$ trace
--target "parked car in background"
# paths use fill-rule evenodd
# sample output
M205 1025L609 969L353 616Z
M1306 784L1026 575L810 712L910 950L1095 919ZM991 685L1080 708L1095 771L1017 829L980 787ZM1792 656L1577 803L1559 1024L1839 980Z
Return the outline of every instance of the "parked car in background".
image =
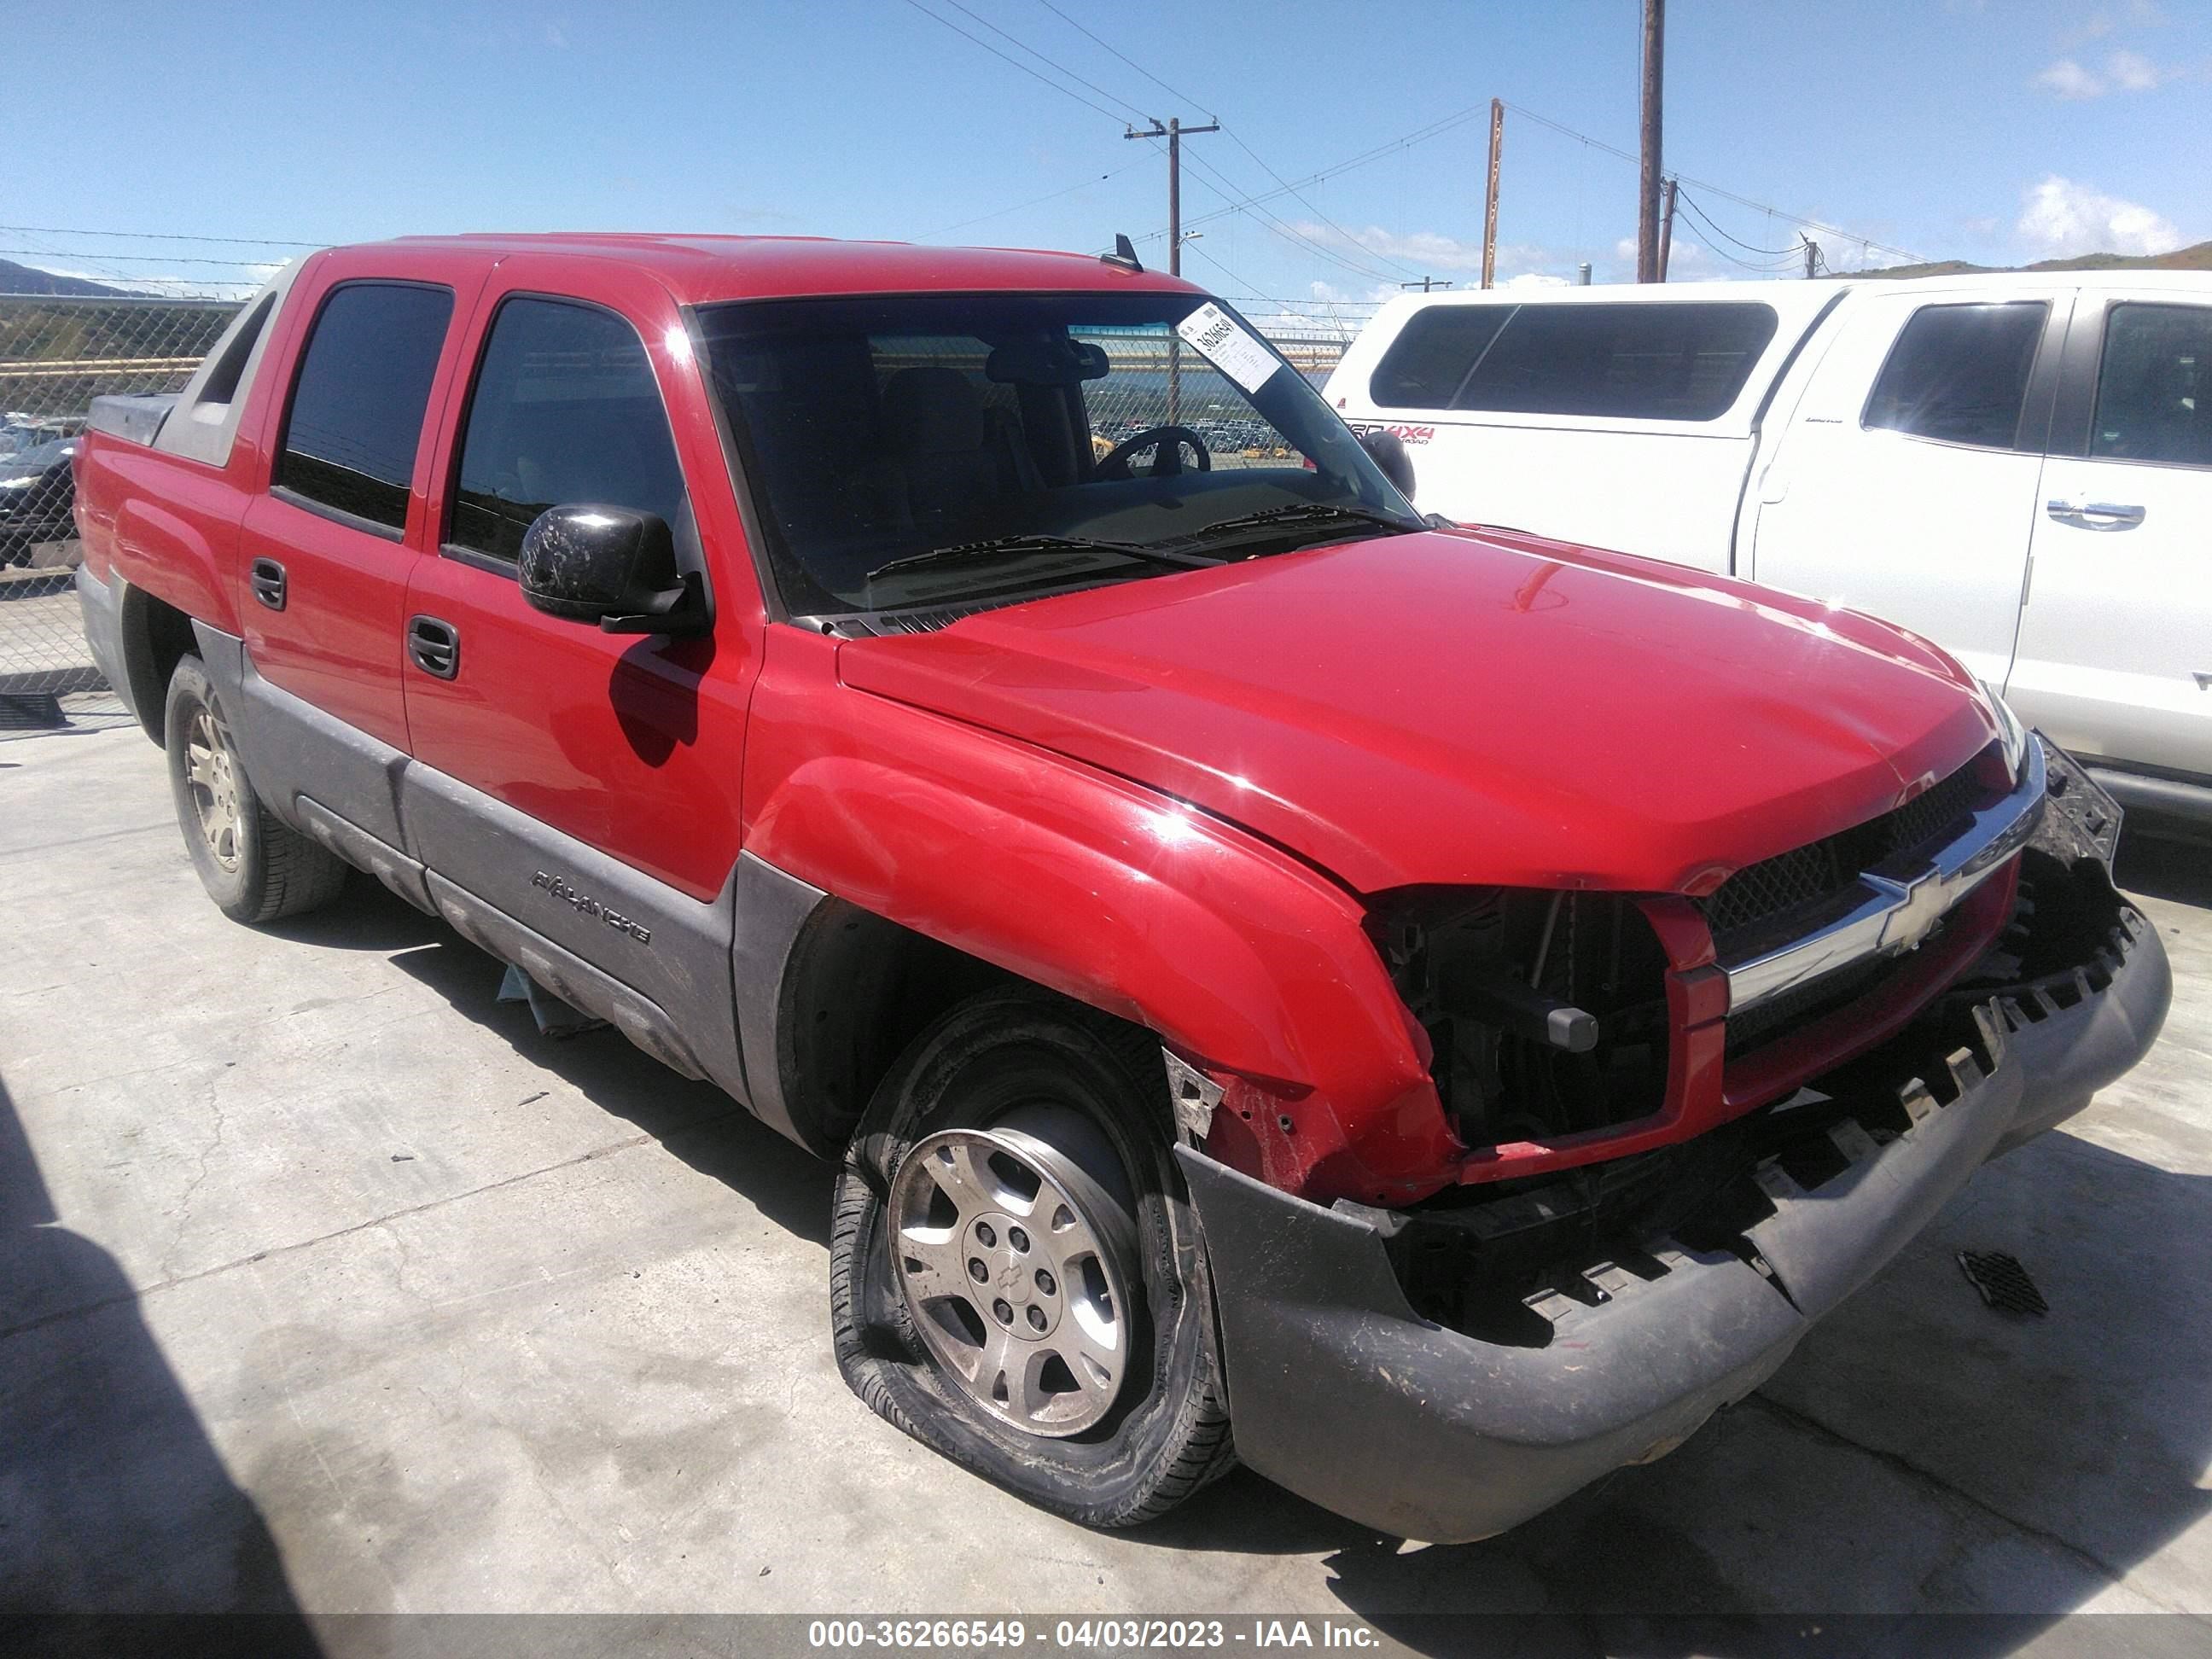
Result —
M2124 271L1962 276L1904 282L1759 283L1405 295L1385 305L1330 376L1325 395L1353 425L1395 430L1415 458L1419 506L1459 521L1503 526L1675 561L1890 617L1942 644L2087 765L2122 803L2212 823L2212 273Z
M80 440L71 437L45 441L0 455L0 565L28 563L37 545L74 537L72 460Z
M1147 1521L1241 1459L1297 1492L1398 1536L1461 1540L1502 1531L1607 1470L1659 1455L1761 1381L1990 1158L2072 1115L2148 1048L2171 996L2160 939L2108 878L2116 811L2091 781L1942 651L1886 623L1655 561L1428 524L1308 381L1223 304L1133 259L793 240L591 235L416 239L310 255L246 312L177 400L102 399L77 459L84 624L96 657L167 754L176 817L200 882L228 915L262 923L331 901L356 866L686 1076L712 1079L785 1135L842 1165L829 1231L830 1336L847 1381L887 1421L1037 1504L1095 1526ZM1094 414L1161 395L1167 358L1189 409L1241 405L1263 458L1226 465L1178 419L1106 441ZM753 1364L790 1364L787 1333L732 1328Z

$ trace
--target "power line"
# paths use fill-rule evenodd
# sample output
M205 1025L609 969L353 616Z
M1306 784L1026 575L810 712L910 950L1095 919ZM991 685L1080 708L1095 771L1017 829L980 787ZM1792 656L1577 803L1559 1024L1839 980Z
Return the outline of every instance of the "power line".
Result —
M1747 252L1769 257L1798 257L1801 249L1796 247L1779 249L1765 249L1747 242L1728 232L1717 224L1708 213L1686 193L1677 190L1678 201L1688 207L1708 228Z
M1124 123L1124 118L1003 52L948 19L929 9L917 0L904 0L909 6L1041 82L1118 124Z
M1029 55L1047 64L1054 70L1146 120L1155 118L1139 106L1129 103L1111 91L1091 81L1045 54L1037 51L965 5L959 0L941 0Z
M1329 166L1275 190L1256 193L1243 203L1234 204L1189 222L1196 226L1292 193L1293 189L1318 185L1402 149L1444 134L1488 112L1489 100L1437 119L1394 139L1388 140L1357 155ZM1153 232L1136 240L1142 241L1157 240L1164 232Z
M1680 182L1692 185L1741 205L1808 228L1913 262L1924 262L1924 256L1908 250L1881 244L1847 229L1819 222L1741 194L1708 180L1678 173L1674 175ZM1639 155L1592 137L1509 100L1505 106L1523 118L1625 161L1640 165Z
M1257 204L1258 199L1242 191L1217 168L1194 156L1192 164L1203 174L1212 175L1200 180L1230 206L1218 212L1201 216L1206 223L1224 215L1247 211L1264 228L1289 243L1330 261L1340 268L1370 280L1385 282L1395 280L1389 273L1362 264L1310 236Z
M1213 176L1200 179L1229 206L1188 222L1212 222L1224 216L1248 213L1262 228L1309 255L1316 255L1344 270L1367 280L1387 283L1395 280L1390 274L1360 263L1305 234L1258 204L1260 198L1249 196L1217 169L1194 159L1194 163L1201 172Z
M1413 267L1404 264L1377 250L1369 248L1358 237L1332 219L1316 204L1290 185L1234 131L1224 128L1227 136L1270 176L1324 223L1352 245L1396 270L1409 275L1417 275Z
M1742 270L1762 274L1775 274L1790 268L1799 262L1802 253L1795 251L1771 264L1761 264L1745 259L1717 245L1713 239L1701 233L1696 224L1688 218L1677 221L1677 228L1694 242L1717 258Z
M1143 159L1085 179L1062 189L924 234L921 240L927 240L1048 202L1089 188L1146 164Z
M1171 87L1108 42L1093 33L1049 0L1040 0L1040 3L1079 32L1182 103L1195 106L1205 111L1210 120L1218 121L1218 115L1206 105L1205 100L1192 98Z
M33 254L41 256L160 264L195 264L216 265L235 269L269 262L183 255L137 255L105 252L96 254L58 248L0 248L0 254Z
M271 239L193 235L168 233L144 233L8 225L0 225L0 232L32 235L91 236L142 240L171 240L210 245L233 245L266 247L281 246L319 249L329 244Z
M1321 221L1353 246L1405 274L1416 275L1413 268L1366 246L1353 234L1334 220L1283 177L1237 132L1221 124L1206 102L1176 90L1121 50L1091 31L1050 0L1039 0L1040 4L1115 58L1181 101L1207 110L1208 117L1283 190L1288 191ZM1218 178L1231 193L1223 197L1227 202L1251 196L1224 173L1193 157L1193 166ZM1285 223L1285 229L1320 252L1327 250ZM1386 281L1380 272L1361 270L1359 274ZM1358 268L1339 260L1348 269Z

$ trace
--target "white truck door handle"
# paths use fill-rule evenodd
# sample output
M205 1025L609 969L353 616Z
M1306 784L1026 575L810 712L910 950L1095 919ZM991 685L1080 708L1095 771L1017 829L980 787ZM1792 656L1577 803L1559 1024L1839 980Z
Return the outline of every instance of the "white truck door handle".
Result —
M2129 530L2144 522L2146 509L2141 505L2072 501L2058 497L2046 501L2046 513L2052 520L2075 526L2096 531Z

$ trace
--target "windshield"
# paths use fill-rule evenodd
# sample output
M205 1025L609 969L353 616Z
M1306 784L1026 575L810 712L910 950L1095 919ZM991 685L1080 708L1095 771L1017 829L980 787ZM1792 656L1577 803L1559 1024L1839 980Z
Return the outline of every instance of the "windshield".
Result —
M1009 295L898 296L721 304L700 312L711 381L738 448L787 607L803 616L947 606L1110 580L1137 580L1312 544L1420 528L1419 518L1306 380L1227 308L1197 295Z

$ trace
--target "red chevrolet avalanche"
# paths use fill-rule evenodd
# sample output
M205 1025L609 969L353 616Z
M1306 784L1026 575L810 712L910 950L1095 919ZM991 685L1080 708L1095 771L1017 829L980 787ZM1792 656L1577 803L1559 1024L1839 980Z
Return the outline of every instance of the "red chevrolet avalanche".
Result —
M842 1170L835 1202L829 1321L843 1374L884 1419L1037 1504L1101 1527L1154 1517L1235 1462L1394 1535L1464 1540L1506 1528L1610 1468L1656 1456L1759 1382L1990 1158L2072 1115L2149 1047L2171 993L2158 937L2110 884L2118 813L2083 773L1929 643L1861 614L1626 555L1422 519L1401 449L1351 434L1300 371L1225 305L1132 258L806 240L586 235L409 240L313 253L277 276L175 398L103 398L76 460L84 624L100 662L167 754L181 829L210 896L246 924L324 904L361 870L684 1076L707 1079Z

